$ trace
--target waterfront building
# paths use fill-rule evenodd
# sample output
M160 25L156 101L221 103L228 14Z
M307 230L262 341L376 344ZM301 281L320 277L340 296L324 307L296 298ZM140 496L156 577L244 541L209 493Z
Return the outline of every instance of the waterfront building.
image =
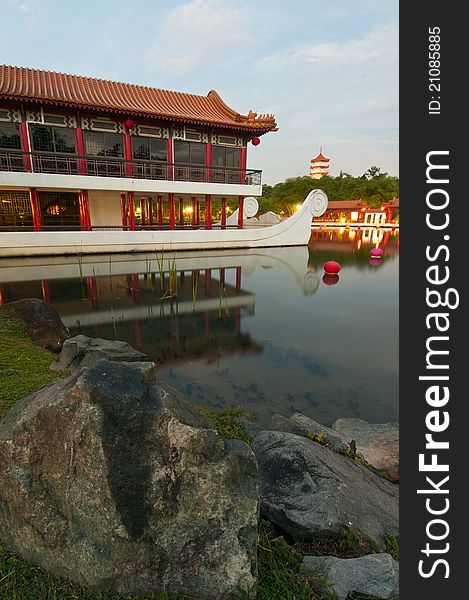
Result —
M370 227L396 225L399 223L399 198L394 198L378 207L371 207L364 204L362 200L351 200L329 201L327 209L323 215L313 218L313 225L324 225L337 226L346 225L357 226L362 225Z
M324 176L329 174L329 166L330 158L325 157L322 153L322 145L319 154L315 158L311 159L310 163L310 177L314 179L319 179Z
M244 116L228 106L214 89L205 96L21 67L0 66L0 232L81 231L211 229L215 221L224 230L229 210L239 207L237 227L243 228L243 201L246 196L260 196L262 192L261 171L247 168L248 143L258 144L262 135L277 130L274 115L251 112Z

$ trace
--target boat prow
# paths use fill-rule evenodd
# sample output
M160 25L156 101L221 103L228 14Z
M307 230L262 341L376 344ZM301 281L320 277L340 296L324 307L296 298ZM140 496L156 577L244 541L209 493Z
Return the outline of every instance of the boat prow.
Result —
M299 209L291 216L274 225L241 229L220 229L147 230L129 231L48 231L26 232L5 232L0 234L0 257L19 256L85 254L160 251L198 250L222 248L249 248L306 245L310 237L312 218L320 216L327 210L328 198L323 190L315 189L310 192Z

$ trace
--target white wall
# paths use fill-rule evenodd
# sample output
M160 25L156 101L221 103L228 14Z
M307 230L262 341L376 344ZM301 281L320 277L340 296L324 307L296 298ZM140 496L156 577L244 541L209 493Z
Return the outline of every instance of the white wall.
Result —
M90 215L92 227L103 226L121 226L122 223L120 197L120 193L111 191L104 191L90 190L89 193Z

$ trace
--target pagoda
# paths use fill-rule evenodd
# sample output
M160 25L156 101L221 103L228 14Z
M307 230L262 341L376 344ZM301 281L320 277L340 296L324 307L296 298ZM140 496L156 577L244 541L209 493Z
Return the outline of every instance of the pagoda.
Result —
M329 163L330 159L325 157L322 153L322 145L319 154L315 158L311 159L310 170L309 176L315 179L319 179L325 175L329 175Z

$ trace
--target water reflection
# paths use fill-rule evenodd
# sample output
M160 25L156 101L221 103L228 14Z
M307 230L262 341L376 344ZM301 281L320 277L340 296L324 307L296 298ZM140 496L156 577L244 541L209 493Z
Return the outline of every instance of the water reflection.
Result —
M242 404L265 422L274 411L287 415L298 410L326 423L340 416L356 416L376 421L397 420L397 281L398 235L380 231L328 230L314 230L308 247L178 253L174 255L135 255L6 259L1 261L0 303L26 297L40 297L54 306L72 333L127 341L160 365L160 376L186 394L194 403L216 408ZM342 270L332 283L323 272L324 263L331 259L340 261ZM380 269L370 265L370 250L377 244L385 250Z

